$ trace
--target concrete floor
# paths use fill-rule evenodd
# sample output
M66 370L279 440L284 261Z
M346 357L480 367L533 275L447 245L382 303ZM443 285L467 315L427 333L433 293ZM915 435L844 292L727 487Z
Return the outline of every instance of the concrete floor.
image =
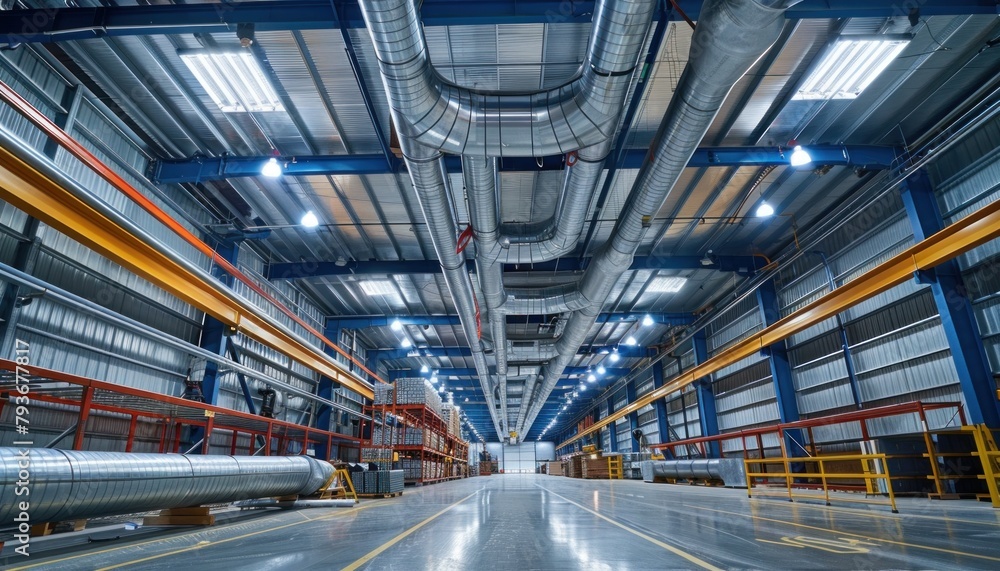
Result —
M131 569L176 571L186 569L385 569L390 570L447 569L529 570L536 569L595 570L733 568L784 569L1000 569L1000 511L973 501L937 502L924 499L900 499L898 516L882 505L836 505L766 498L748 500L745 491L626 481L581 480L542 475L495 475L407 489L401 498L362 501L357 507L259 513L207 529L177 529L134 538L40 553L37 548L29 560L15 556L0 560L6 569Z

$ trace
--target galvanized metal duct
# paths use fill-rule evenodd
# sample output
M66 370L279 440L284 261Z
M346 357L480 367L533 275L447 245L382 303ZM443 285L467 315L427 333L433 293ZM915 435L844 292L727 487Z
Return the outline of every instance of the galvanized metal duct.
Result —
M499 236L488 249L484 244L481 255L491 260L507 263L534 263L552 260L571 254L576 248L587 217L611 144L611 138L601 143L579 150L572 164L567 163L565 176L559 202L553 216L541 223L528 225L500 224ZM623 101L618 105L621 111ZM494 202L493 211L497 210Z
M87 452L40 448L22 449L0 447L0 496L11 501L0 502L0 526L12 524L21 511L15 498L28 502L31 524L194 506L210 503L222 503L261 497L311 494L324 485L333 475L333 465L305 456L253 457ZM29 490L29 495L16 493L19 488Z
M494 387L497 383L491 374L483 351L479 329L477 304L464 257L457 247L457 221L451 205L452 194L448 177L440 152L421 145L406 137L400 136L400 143L422 214L426 222L448 289L456 308L471 351L471 355L498 435L503 435L508 421L499 422L494 403ZM505 402L501 402L501 407L505 408Z
M498 222L495 205L497 196L496 189L496 160L468 155L463 157L463 171L469 205L470 221L476 230L477 250L476 266L481 288L485 299L493 344L497 376L500 389L500 407L505 426L509 424L507 405L507 351L506 316L501 309L506 297L503 286L502 273L502 265L496 260L483 256L483 248L496 243Z
M498 157L511 156L546 156L560 154L601 143L613 136L618 126L620 109L657 2L650 0L603 0L596 5L587 56L576 79L558 88L531 93L509 94L476 91L449 84L433 69L423 34L416 0L358 0L379 60L381 72L399 135L431 148L451 153Z
M615 283L628 268L645 232L647 218L655 216L711 124L732 87L777 39L784 22L783 10L795 0L773 7L756 0L706 0L692 39L689 60L655 138L651 151L641 169L608 241L595 255L580 284L580 293L589 301L590 306L573 314L557 346L558 356L549 362L544 373L545 380L535 394L525 421L517 426L518 432L526 434L567 366L582 344Z
M664 482L668 480L687 479L720 480L728 487L747 488L745 465L742 458L724 458L722 459L702 459L651 461L644 461L640 464L642 476L645 482Z

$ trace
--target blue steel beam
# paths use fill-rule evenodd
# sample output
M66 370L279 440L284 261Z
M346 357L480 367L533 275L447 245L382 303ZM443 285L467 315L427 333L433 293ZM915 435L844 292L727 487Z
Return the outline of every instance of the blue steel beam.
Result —
M234 178L260 176L262 167L274 156L265 155L250 157L197 157L186 159L157 161L151 167L151 175L154 181L162 184L193 183ZM292 176L385 174L399 172L404 166L401 160L380 154L359 155L284 156L277 158L283 165L285 175ZM904 150L889 146L837 145L816 145L807 147L815 165L860 166L871 170L891 168L897 164ZM714 147L698 149L688 163L688 167L722 167L787 165L789 153L777 147ZM500 161L500 170L516 172L560 170L565 168L563 156L545 158L540 164L532 157L505 158ZM649 149L628 149L623 152L618 169L640 169ZM451 155L445 158L446 167L450 173L461 173L461 157Z
M785 341L783 340L762 349L761 354L768 358L773 384L775 390L780 422L785 423L800 420L790 363L787 353ZM773 280L768 280L756 290L756 296L763 326L768 327L781 319L780 304ZM809 451L805 449L801 430L785 430L785 444L787 454L792 457L809 455Z
M393 322L398 320L403 326L446 325L459 325L460 321L457 315L424 315L422 316L354 316L346 317L332 316L327 319L328 327L338 327L344 329L361 329L371 327L382 327L391 326ZM608 312L598 315L601 323L620 322L633 322L638 321L648 316L652 318L655 323L676 326L688 325L694 322L695 318L693 314L681 313L648 313L634 312L612 313ZM541 315L516 316L510 315L507 322L519 324L540 324L548 321L546 317Z
M467 357L472 355L469 347L427 347L425 348L393 349L379 349L367 351L368 359L377 358L381 360L400 359L426 357ZM611 346L604 347L600 346L582 347L578 353L579 355L608 354L617 349L619 355L625 358L650 358L657 356L657 351L651 348L622 346L615 347Z
M401 261L349 261L345 263L331 262L295 262L271 264L266 270L266 277L271 280L309 278L345 275L408 275L440 273L440 263L436 260L405 260ZM635 256L630 270L655 269L706 269L737 272L743 274L752 274L758 265L763 265L762 259L749 256L713 256L711 264L703 264L701 256ZM529 264L504 264L504 272L533 271L582 271L589 265L591 258L562 258L548 262ZM475 261L470 259L466 263L470 272L475 272Z
M8 10L0 13L0 43L35 43L87 39L110 36L235 32L238 23L254 23L258 31L332 29L341 24L352 29L365 26L356 0L295 0L290 1L241 2L72 8L47 8ZM594 11L594 1L536 0L422 0L421 19L428 26L526 23L589 22ZM895 0L806 0L786 10L786 19L867 17L872 18L906 17L909 7ZM997 14L997 6L993 0L925 0L914 3L924 16L940 15ZM677 0L680 6L691 19L698 19L702 2L698 0ZM681 19L675 11L669 11L666 16L673 20ZM340 15L339 19L334 11L334 5Z
M430 371L435 371L439 378L446 379L449 377L455 377L472 378L477 376L477 371L473 368L440 368L434 367L427 373L421 373L419 369L394 369L389 371L390 379L420 377L430 377ZM615 377L619 377L627 375L632 371L628 368L621 367L619 368L607 368L605 374L600 378ZM592 369L587 367L567 367L563 372L563 376L578 375L583 375L588 373Z
M657 418L657 424L659 435L659 443L669 442L669 419L666 404L666 399L660 398L653 403ZM665 379L664 377L662 363L657 363L652 368L653 390L661 388L664 384Z
M929 283L958 375L970 421L975 424L984 423L992 429L1000 428L1000 412L997 399L996 386L972 305L963 282L960 268L956 260L950 260L917 277L924 283ZM919 170L904 181L901 188L902 198L916 241L921 241L946 227L928 174L923 170Z
M702 436L714 436L719 434L718 419L715 396L713 390L711 377L707 377L698 380L695 384L697 395L699 418ZM704 330L699 330L692 339L695 362L698 366L710 359ZM709 442L707 449L707 456L713 458L721 457L719 442Z

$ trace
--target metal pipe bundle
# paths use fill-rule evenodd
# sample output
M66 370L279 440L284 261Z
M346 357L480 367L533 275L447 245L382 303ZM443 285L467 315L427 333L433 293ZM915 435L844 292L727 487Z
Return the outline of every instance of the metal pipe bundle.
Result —
M720 480L728 487L734 487L745 488L747 484L744 460L737 458L725 458L723 459L700 459L653 461L642 461L641 466L642 477L645 482L661 482L667 479L691 479Z
M194 506L209 503L222 503L254 498L314 493L333 477L334 468L330 464L305 456L251 457L68 451L70 450L0 448L0 522L11 523L23 512L27 512L31 524ZM21 509L21 502L28 502L28 510Z

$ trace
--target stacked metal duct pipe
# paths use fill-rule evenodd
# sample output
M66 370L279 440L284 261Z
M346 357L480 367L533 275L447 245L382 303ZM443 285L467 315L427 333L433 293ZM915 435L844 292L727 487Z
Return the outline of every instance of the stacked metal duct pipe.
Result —
M313 494L333 477L333 465L307 456L252 457L90 452L37 448L26 449L0 448L0 514L0 528L9 524L17 525L17 518L22 511L28 514L31 525L42 523L201 505L264 497ZM21 510L21 502L28 502L28 510Z

